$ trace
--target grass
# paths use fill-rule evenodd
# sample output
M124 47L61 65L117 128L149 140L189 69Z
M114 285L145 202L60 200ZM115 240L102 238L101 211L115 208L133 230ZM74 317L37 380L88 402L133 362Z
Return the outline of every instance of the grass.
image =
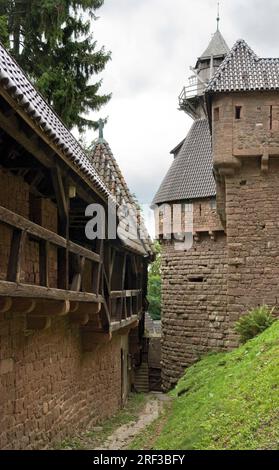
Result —
M187 370L185 374L171 394L174 399L171 406L163 416L142 434L133 441L131 448L137 449L176 450L206 449L210 450L233 449L279 449L279 321L276 321L271 327L259 336L251 340L233 352L209 355Z
M97 447L103 444L112 433L119 427L125 424L127 424L136 420L143 409L147 401L147 395L139 393L132 393L129 397L128 401L125 407L109 419L105 420L100 426L100 431L92 430L88 430L81 434L65 440L56 446L57 449L85 449Z

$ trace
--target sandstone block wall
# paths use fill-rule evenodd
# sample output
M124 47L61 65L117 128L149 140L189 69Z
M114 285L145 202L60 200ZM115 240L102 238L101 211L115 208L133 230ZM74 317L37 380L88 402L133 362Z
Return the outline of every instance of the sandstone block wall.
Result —
M264 304L275 307L279 314L279 289L278 285L279 271L279 210L277 209L279 197L279 161L275 158L271 159L268 173L262 173L260 158L249 158L242 159L242 168L233 176L226 179L226 198L228 257L229 268L228 273L228 309L231 325L235 322L241 314L253 307ZM231 327L230 344L232 347L238 343Z
M199 242L195 241L193 247L188 251L177 251L172 241L162 242L162 377L163 387L166 391L171 388L183 374L186 367L199 359L201 355L209 351L224 349L226 345L226 335L228 324L226 305L227 299L227 263L226 240L225 235L220 231L215 241L211 239L208 233L201 235Z
M1 392L0 413L0 449L41 449L59 443L67 437L73 436L76 431L85 430L88 425L97 423L113 414L121 405L121 347L127 358L127 336L114 336L110 344L103 346L91 353L83 353L81 349L79 328L71 325L66 317L53 321L50 329L25 336L24 331L24 317L14 317L6 314L6 318L0 318L0 388Z

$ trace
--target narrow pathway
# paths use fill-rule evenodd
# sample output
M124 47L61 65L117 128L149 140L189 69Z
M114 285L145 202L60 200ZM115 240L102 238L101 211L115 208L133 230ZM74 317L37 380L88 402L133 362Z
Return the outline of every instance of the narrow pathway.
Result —
M134 421L120 427L109 436L102 446L94 449L95 450L122 450L126 449L135 437L135 436L141 432L150 424L159 417L160 414L163 407L163 402L169 398L159 393L150 394L150 398L136 421Z

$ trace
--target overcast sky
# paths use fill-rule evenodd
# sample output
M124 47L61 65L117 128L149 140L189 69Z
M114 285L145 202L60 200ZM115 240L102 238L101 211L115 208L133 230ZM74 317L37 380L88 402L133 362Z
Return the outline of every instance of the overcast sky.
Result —
M172 157L169 152L176 144L184 138L191 124L190 118L178 109L178 96L191 73L189 67L195 65L196 58L204 51L216 29L217 0L105 0L104 5L98 12L99 20L93 24L95 38L98 42L99 46L103 45L112 52L112 59L102 74L103 80L103 91L113 93L111 101L93 118L110 117L103 133L119 163L130 189L137 195L141 204L149 204L171 163ZM238 38L244 38L259 56L279 56L279 32L278 28L279 14L279 0L220 0L221 19L220 29L230 48ZM97 135L87 134L87 141L93 140Z

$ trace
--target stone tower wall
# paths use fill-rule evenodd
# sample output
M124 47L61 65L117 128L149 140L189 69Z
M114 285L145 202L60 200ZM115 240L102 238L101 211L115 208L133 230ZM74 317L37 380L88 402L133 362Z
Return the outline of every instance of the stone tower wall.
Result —
M215 210L211 208L211 200L196 200L193 208L194 220L194 230L197 234L191 249L187 251L179 249L178 243L171 240L162 240L162 377L163 387L166 391L171 388L183 374L186 368L208 351L225 349L227 347L226 334L228 327L228 320L226 312L227 290L226 274L227 268L226 238ZM208 230L217 232L205 232L206 221Z
M228 343L230 347L236 346L238 342L232 326L239 317L255 306L266 304L273 307L278 313L279 293L278 283L279 263L279 225L278 221L279 177L279 106L278 93L254 93L217 95L212 104L214 165L218 180L217 191L217 209L226 225L228 252L228 316L229 320ZM236 106L241 106L241 119L236 119Z

